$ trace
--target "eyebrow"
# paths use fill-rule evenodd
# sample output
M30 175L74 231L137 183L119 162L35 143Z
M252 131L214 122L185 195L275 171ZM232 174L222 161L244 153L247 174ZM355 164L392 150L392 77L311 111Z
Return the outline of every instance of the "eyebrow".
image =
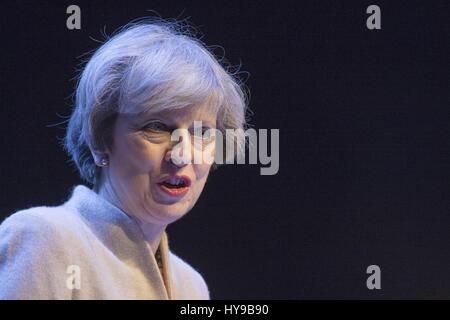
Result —
M158 112L156 113L150 113L144 114L142 118L144 122L145 121L156 120L164 122L168 127L172 129L176 129L178 127L177 124L172 121L171 117L167 115L162 112ZM202 124L206 124L211 127L215 127L216 123L217 122L207 119L203 119L197 120L199 119L195 119L192 121L202 121Z

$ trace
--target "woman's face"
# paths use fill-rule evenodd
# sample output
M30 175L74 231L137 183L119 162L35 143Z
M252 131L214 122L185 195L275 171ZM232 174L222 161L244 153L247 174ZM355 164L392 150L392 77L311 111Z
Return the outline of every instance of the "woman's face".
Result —
M118 114L113 132L113 146L108 154L109 166L102 169L107 171L102 183L115 204L141 222L157 225L166 225L177 220L189 211L197 201L204 187L212 164L203 162L199 164L194 163L193 157L194 149L214 157L215 147L214 137L194 140L194 121L202 121L202 131L216 127L216 112L212 112L206 104L198 106L160 113L146 115ZM174 164L170 160L174 145L178 145L180 154L184 155L184 162ZM185 129L180 131L182 137L181 141L171 141L171 132L176 129ZM167 181L167 177L181 178L186 185L182 188L173 185L177 180ZM190 159L190 163L186 163L186 159Z

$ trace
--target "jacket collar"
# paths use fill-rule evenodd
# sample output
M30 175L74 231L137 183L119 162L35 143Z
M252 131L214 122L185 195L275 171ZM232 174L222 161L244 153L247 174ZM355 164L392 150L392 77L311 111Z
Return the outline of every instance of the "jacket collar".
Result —
M74 186L71 196L63 205L78 214L95 234L97 238L121 260L135 265L148 275L149 280L159 294L161 299L171 299L171 270L170 266L168 238L167 234L164 230L159 245L163 268L163 274L159 270L158 265L148 242L146 241L140 228L136 221L119 208L115 206L92 190L83 185Z

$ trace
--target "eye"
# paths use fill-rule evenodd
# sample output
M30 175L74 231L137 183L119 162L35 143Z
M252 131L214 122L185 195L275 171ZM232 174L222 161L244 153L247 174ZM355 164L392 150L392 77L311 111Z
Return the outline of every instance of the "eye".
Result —
M168 127L163 123L158 121L154 121L149 123L144 127L144 130L146 130L154 132L163 132L168 131Z
M204 140L211 140L215 136L214 134L214 130L212 128L208 127L202 127L202 132L201 130L202 137L200 137ZM212 130L209 130L210 129Z

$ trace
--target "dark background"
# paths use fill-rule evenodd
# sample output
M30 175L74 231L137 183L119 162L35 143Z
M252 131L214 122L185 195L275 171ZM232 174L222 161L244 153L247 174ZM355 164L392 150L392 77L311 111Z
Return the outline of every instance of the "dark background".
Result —
M280 170L276 176L260 176L258 165L223 166L212 175L198 203L187 216L168 228L172 250L198 269L206 279L213 298L245 299L378 298L450 298L450 112L450 43L450 3L446 1L329 1L255 2L126 1L2 1L0 5L0 68L1 166L0 218L4 218L17 210L38 205L58 205L66 199L72 186L81 182L57 141L64 136L64 124L53 126L71 113L71 99L79 56L100 45L90 38L100 39L103 28L108 34L133 19L149 15L153 9L164 18L188 18L204 35L203 40L209 45L223 45L228 60L251 74L247 82L251 94L252 124L257 128L280 128ZM74 3L81 7L82 30L69 31L66 27L66 7ZM369 31L366 27L366 7L371 4L380 5L382 30ZM366 267L372 264L381 266L382 290L366 289Z

